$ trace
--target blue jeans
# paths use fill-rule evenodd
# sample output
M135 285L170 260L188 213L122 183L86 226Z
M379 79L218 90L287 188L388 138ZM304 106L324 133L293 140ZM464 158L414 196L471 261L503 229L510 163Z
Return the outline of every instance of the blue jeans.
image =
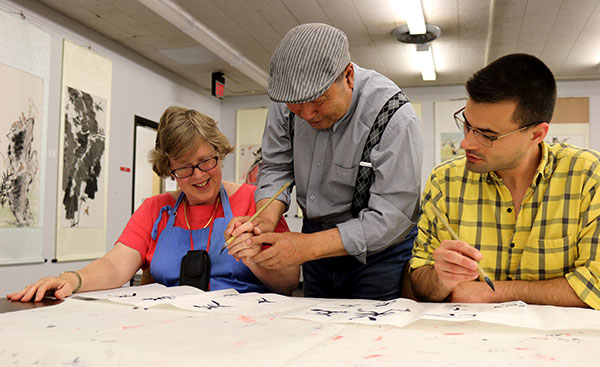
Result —
M402 290L402 277L404 268L411 256L413 243L417 233L416 225L406 237L404 241L375 254L367 256L366 264L361 263L354 256L345 256L326 258L310 261L303 264L304 297L330 298L347 298L386 300L399 298ZM333 227L335 226L325 226L304 219L302 233L312 233Z

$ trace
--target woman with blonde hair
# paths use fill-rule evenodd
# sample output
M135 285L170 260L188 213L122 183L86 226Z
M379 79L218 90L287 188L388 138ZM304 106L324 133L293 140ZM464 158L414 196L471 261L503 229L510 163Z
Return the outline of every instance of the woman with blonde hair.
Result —
M248 249L235 255L243 259L240 263L226 252L220 254L220 249L224 242L224 230L232 217L252 215L255 211L254 194L255 186L222 181L222 169L220 161L234 150L228 140L219 130L214 120L196 111L179 107L169 107L161 117L157 133L155 149L150 153L150 160L154 171L161 177L173 177L177 182L180 190L150 197L135 211L115 245L106 255L92 262L77 272L64 272L59 276L45 277L17 292L7 295L8 299L24 301L41 300L47 292L54 290L55 298L62 299L76 292L116 288L126 283L141 268L149 271L154 281L169 286L180 285L180 274L185 280L185 284L195 284L194 276L208 270L209 275L207 289L212 290L233 288L241 292L274 292L289 294L298 286L299 266L294 266L279 270L265 269L247 260L256 254L256 248ZM282 217L277 227L279 231L289 231Z

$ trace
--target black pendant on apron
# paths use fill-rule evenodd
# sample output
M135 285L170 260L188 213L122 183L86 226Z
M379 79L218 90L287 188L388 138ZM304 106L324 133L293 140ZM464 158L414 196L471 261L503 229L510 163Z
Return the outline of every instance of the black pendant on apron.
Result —
M193 239L191 229L187 217L187 211L186 209L187 197L184 202L184 214L187 226L190 231L190 239L191 249L182 257L180 270L179 285L186 285L193 286L202 290L207 291L209 290L210 273L211 263L209 253L205 250L193 250ZM212 221L218 207L219 201L219 196L218 196L211 216L209 220L203 228L206 228Z

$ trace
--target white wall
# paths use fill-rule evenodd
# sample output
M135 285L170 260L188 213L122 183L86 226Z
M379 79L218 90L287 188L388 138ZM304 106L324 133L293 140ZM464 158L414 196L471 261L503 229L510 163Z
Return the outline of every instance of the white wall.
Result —
M133 168L133 148L134 114L156 121L167 106L176 104L196 109L220 121L220 102L208 93L198 89L190 83L159 67L110 40L58 14L37 2L21 1L18 5L8 0L0 0L0 9L6 12L14 12L23 9L28 21L50 34L52 44L51 59L50 92L48 118L47 152L55 154L47 154L45 188L43 256L47 259L47 263L22 265L0 266L0 296L18 290L44 276L59 274L63 270L79 269L88 262L51 263L54 256L56 225L57 183L59 128L59 117L62 65L62 41L67 39L81 45L91 44L93 51L113 61L111 123L109 140L107 250L111 248L131 215L132 172L120 172L120 167Z
M235 146L236 138L236 116L237 110L246 109L259 108L263 107L268 108L271 102L266 95L249 95L251 96L229 97L225 98L221 105L221 118L219 125L221 130L229 139L231 144ZM235 153L231 153L224 161L225 165L223 172L223 179L230 181L235 181Z
M420 101L422 105L421 113L422 112L421 126L423 145L423 162L421 178L421 189L423 189L431 171L435 165L435 101L445 101L449 100L462 99L466 98L466 93L463 86L447 86L443 87L431 87L409 88L404 89L405 93L411 101Z

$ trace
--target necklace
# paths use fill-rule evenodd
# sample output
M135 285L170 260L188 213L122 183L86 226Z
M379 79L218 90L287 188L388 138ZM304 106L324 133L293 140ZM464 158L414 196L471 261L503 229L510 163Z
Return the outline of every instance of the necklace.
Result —
M184 216L188 229L190 232L190 240L191 250L193 250L194 249L192 232L191 227L188 221L187 214L187 203L188 201L186 196L184 203ZM207 222L202 228L203 229L207 228L211 222L212 222L217 210L219 203L220 198L218 195L211 213L211 216ZM207 245L207 251L208 251L210 243L210 239L211 231L209 233L209 242Z

